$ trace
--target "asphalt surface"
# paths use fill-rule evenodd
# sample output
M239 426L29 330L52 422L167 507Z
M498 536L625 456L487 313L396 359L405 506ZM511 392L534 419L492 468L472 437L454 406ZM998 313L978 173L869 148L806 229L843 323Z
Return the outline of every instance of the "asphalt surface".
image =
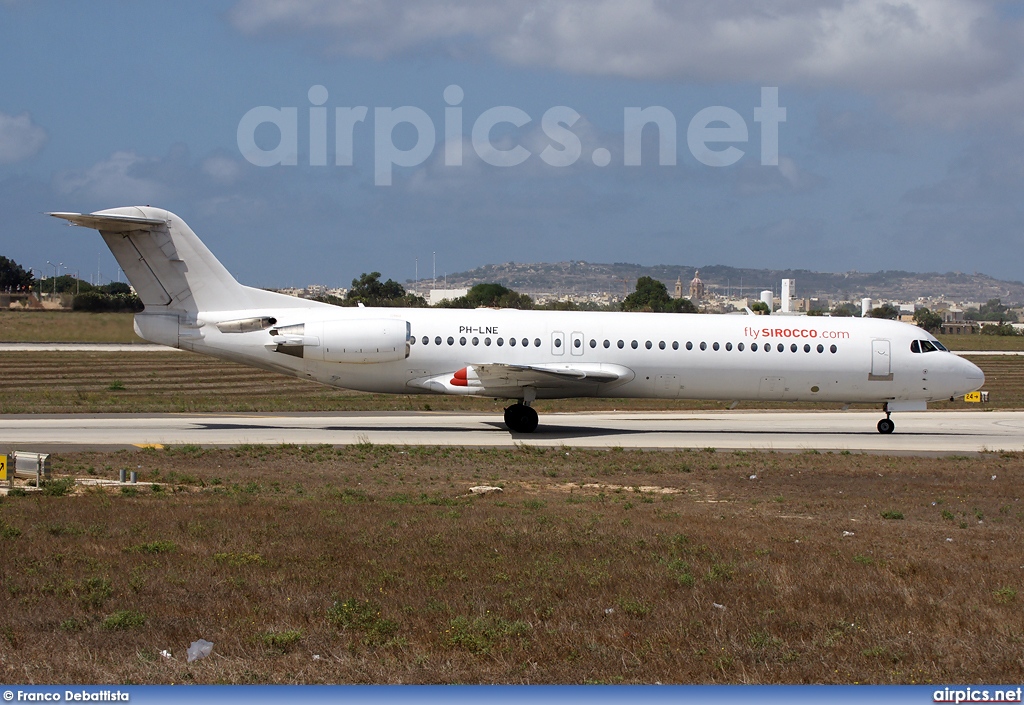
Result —
M274 414L0 415L0 452L19 450L53 451L79 449L101 450L143 445L181 445L226 446L242 444L351 444L364 443L406 445L507 446L518 444L549 446L647 448L655 449L696 448L795 451L843 451L925 455L1024 450L1024 411L940 411L892 414L897 429L890 435L879 434L874 427L883 414L869 411L825 412L736 411L720 412L566 413L541 415L540 426L534 434L510 434L499 415L449 412L409 412Z

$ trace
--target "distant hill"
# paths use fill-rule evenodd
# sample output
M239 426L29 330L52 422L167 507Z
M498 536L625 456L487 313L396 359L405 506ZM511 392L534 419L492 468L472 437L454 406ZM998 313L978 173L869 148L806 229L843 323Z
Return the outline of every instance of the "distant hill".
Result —
M833 300L856 300L864 297L910 301L923 297L943 297L956 301L983 301L999 297L1007 305L1024 304L1024 282L1004 281L979 273L919 273L900 271L827 273L800 269L792 270L750 269L713 265L699 267L700 277L708 287L724 294L728 288L734 295L756 296L763 288L779 292L781 278L796 279L796 297L826 296ZM628 285L630 291L639 276L649 276L664 282L671 293L677 278L681 277L686 291L697 267L689 265L668 265L646 266L624 263L606 264L573 261L554 263L508 263L485 266L447 276L448 287L461 288L484 282L496 282L525 293L560 293L623 292Z

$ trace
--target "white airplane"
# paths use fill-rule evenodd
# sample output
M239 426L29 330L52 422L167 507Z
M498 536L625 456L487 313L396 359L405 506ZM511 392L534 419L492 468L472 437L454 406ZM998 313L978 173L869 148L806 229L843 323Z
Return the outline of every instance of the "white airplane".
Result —
M881 404L886 416L877 423L879 433L893 432L892 412L925 410L928 401L949 399L981 388L985 378L978 366L947 351L935 337L915 326L890 320L847 318L540 311L480 308L476 310L340 307L240 285L180 217L167 211L147 206L118 208L87 214L54 212L50 215L99 231L146 308L135 316L135 330L142 339L343 388L376 393L469 395L514 400L503 415L509 430L528 434L538 427L538 415L531 405L537 399L589 397L807 401Z

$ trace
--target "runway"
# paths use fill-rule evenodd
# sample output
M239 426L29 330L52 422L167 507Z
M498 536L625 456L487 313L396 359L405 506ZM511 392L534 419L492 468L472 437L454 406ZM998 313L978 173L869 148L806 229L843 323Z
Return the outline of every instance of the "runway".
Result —
M225 446L244 444L346 444L444 445L482 447L525 445L606 448L611 447L656 449L711 448L726 450L839 451L934 455L1003 450L1024 450L1024 412L996 411L942 411L893 414L897 430L891 435L878 434L874 427L881 413L860 411L832 412L733 411L682 413L584 413L542 414L538 431L532 434L511 434L504 428L499 415L449 412L398 412L307 414L112 415L0 415L0 452L19 450L52 451L81 449L104 450L143 444Z

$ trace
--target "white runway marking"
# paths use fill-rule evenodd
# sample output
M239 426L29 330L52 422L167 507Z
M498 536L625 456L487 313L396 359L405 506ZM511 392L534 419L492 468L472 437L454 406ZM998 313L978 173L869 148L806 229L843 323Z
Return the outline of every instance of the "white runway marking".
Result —
M0 417L0 447L9 450L122 447L143 444L181 445L294 444L354 444L363 442L404 445L507 446L518 444L549 446L649 448L705 448L759 450L859 451L932 454L1024 449L1024 411L895 413L896 432L886 436L875 431L880 412L732 412L563 413L542 414L539 430L533 434L510 434L497 415L476 413L402 412L303 414L10 415Z

